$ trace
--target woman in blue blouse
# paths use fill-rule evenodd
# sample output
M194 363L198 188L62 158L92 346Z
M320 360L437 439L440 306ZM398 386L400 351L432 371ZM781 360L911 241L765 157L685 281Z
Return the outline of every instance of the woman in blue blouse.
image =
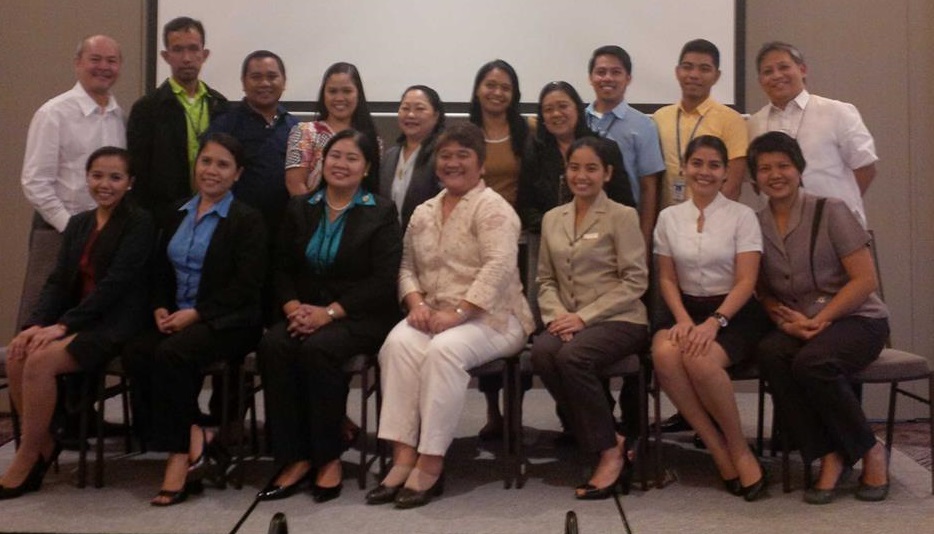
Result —
M260 289L265 276L266 236L261 213L232 197L231 189L243 170L244 154L241 144L229 134L217 133L208 135L197 156L195 170L196 195L179 208L165 229L154 265L153 327L127 348L124 359L127 369L134 378L136 419L153 449L170 452L161 489L151 501L153 506L169 506L185 501L189 493L200 490L199 475L215 461L223 463L222 453L212 440L213 434L196 424L200 412L197 399L201 389L203 370L216 361L238 362L256 346L261 334Z
M266 333L259 350L274 456L281 469L274 481L257 495L260 500L282 499L291 495L312 480L314 501L323 502L338 497L342 487L340 456L345 447L341 434L341 424L345 416L348 385L342 368L346 361L359 353L375 353L400 315L396 300L397 275L402 253L401 231L394 203L372 194L378 183L379 150L371 137L350 128L334 135L323 150L323 183L316 192L292 198L288 205L278 238L274 276L276 297L284 318Z

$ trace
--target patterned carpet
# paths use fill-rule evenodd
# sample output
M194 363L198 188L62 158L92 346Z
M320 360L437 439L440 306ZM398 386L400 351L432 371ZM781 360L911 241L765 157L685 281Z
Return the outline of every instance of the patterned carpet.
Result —
M895 425L893 440L894 447L908 456L921 465L930 470L932 469L932 462L930 446L930 429L928 421L902 422ZM880 440L885 438L885 425L881 423L876 423L871 426Z

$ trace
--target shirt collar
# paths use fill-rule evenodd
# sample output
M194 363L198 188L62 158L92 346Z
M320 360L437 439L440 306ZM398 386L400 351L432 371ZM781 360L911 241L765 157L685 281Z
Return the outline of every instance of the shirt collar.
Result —
M178 97L188 99L189 97L184 87L181 86L174 78L170 76L168 82L174 94ZM203 81L198 80L198 88L194 97L195 101L202 98L207 94L207 88Z
M803 89L798 95L789 102L789 105L792 101L801 111L805 109L810 99L810 95L806 89ZM775 112L782 112L783 110L777 106L770 103L771 108L770 109ZM787 104L786 107L787 110Z
M683 108L682 100L678 102L678 108L682 113L689 114L705 115L710 109L714 105L715 101L712 97L709 97L701 103L692 111L688 111Z
M628 103L624 100L611 110L602 114L605 116L609 113L616 115L620 120L624 118L629 107ZM593 101L586 107L586 112L594 116L598 113L595 109Z
M719 191L713 201L703 209L705 217L707 217L729 204L730 201L721 193ZM690 205L693 214L699 215L701 211L692 200L686 203Z
M222 218L226 218L227 217L234 197L231 191L228 191L222 199L214 204L202 217L211 213L215 213ZM196 194L195 196L178 209L181 211L187 211L190 213L196 211L201 199L200 194Z
M355 193L349 207L352 207L360 205L367 206L376 206L375 196L367 191L362 187L359 187ZM322 202L325 198L326 187L322 187L307 200L310 205L316 205Z
M284 121L289 112L287 110L281 103L277 104L277 109L275 119L272 124L277 125L283 121ZM265 118L258 112L252 108L244 98L241 102L240 108L246 113L254 116L260 119L265 123Z
M77 101L83 115L88 116L100 110L101 106L90 95L78 81L72 90L78 96ZM118 107L115 97L112 93L108 95L108 102L104 109L104 113L110 113L115 111Z

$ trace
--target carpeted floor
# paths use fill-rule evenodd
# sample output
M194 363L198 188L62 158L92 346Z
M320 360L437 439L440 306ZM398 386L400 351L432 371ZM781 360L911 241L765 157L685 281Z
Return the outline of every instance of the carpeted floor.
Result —
M932 470L930 427L928 421L913 421L896 423L893 435L893 447L903 453L928 470ZM884 441L885 435L885 423L873 423L873 430L878 438Z

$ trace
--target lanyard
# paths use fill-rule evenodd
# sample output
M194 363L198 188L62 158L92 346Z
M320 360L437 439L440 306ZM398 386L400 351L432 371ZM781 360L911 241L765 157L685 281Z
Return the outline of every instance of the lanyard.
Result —
M676 121L676 146L677 144L679 162L684 163L684 150L687 148L682 146L681 139L680 122L682 111L680 107L678 107ZM693 140L701 123L704 119L706 115L700 115L700 117L695 124L687 141L688 145Z
M608 137L611 129L615 123L619 118L612 111L608 112L612 118L605 129L599 129L594 126L598 120L596 116L588 113L587 116L588 127L592 130L596 132L599 136L604 138Z

